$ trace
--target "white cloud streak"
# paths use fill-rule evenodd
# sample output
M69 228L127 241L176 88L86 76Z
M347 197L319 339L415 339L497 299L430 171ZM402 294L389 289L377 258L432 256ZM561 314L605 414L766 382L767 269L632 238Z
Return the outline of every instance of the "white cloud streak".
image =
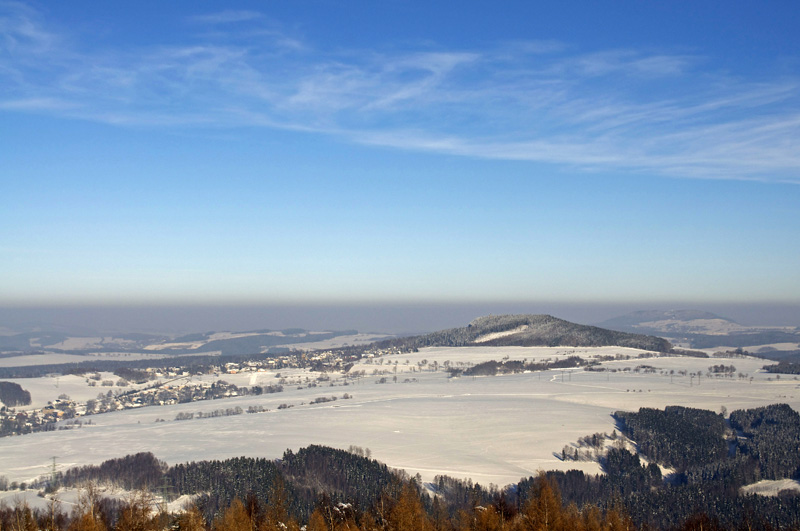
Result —
M582 171L623 171L674 177L757 180L800 184L800 78L744 80L707 71L710 59L686 54L650 53L633 50L602 50L589 53L570 52L567 46L553 41L500 43L494 49L474 50L415 49L387 52L349 50L334 52L316 51L304 41L266 27L264 17L252 11L228 11L191 18L197 26L215 26L215 32L187 38L184 45L84 53L63 44L81 39L79 35L58 35L35 11L20 3L1 3L0 14L0 112L34 112L117 124L156 127L223 127L256 126L339 136L361 144L482 158L527 161L559 165ZM236 31L225 32L227 25L236 23Z
M227 24L250 21L262 18L262 14L258 12L246 10L228 10L220 12L203 15L198 15L190 17L190 21L195 23L212 25Z

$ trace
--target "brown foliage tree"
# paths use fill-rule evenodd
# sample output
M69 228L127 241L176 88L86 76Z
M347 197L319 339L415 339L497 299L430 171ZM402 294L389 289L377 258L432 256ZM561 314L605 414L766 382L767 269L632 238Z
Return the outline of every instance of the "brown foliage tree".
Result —
M316 508L309 517L309 521L307 525L307 531L330 531L325 519L320 508Z
M99 493L95 485L90 483L84 486L84 490L80 497L77 507L73 515L73 519L69 527L69 531L107 531L108 527L105 522L100 508L99 499Z
M534 486L534 491L523 507L521 513L521 528L527 531L554 531L565 529L563 520L564 520L560 494L557 487L548 479L541 474Z
M288 501L284 481L280 476L276 476L271 489L270 498L266 508L263 520L259 526L258 531L299 531L299 525L294 519L290 517L288 509Z
M178 531L206 531L206 525L205 520L201 512L195 505L192 505L183 512L177 520Z
M151 515L153 506L153 502L151 497L146 491L136 491L128 500L126 505L123 509L115 526L115 531L159 531L162 527L160 520L157 516Z
M398 498L393 506L388 513L386 521L386 527L387 531L432 531L433 527L428 516L423 507L415 485L411 482L407 482L402 487Z
M433 510L432 521L433 531L453 531L453 526L444 503L441 502L438 496L433 499Z
M236 497L231 504L220 517L215 520L213 527L214 531L254 531L254 526L250 516L242 502Z

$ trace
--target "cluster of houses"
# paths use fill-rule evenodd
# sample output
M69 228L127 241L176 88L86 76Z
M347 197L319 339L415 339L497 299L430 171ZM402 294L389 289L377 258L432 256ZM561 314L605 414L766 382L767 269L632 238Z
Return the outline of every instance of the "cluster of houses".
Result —
M116 383L116 389L98 393L97 398L81 403L77 402L64 395L40 409L30 409L0 408L0 437L52 430L71 426L60 421L113 411L159 405L166 405L247 395L278 392L284 390L280 384L263 386L241 387L219 380L213 383L201 380L192 381L193 375L185 367L175 366L167 368L145 368L153 382L142 387L130 387L128 382L121 378ZM308 368L323 372L348 371L351 365L363 357L370 359L400 352L395 348L370 350L346 349L320 351L294 352L260 360L220 363L207 369L215 375L274 371L293 368ZM112 383L103 381L104 387Z
M62 396L41 409L18 410L14 408L0 408L0 436L20 435L37 431L43 431L54 430L59 420L70 419L85 414L86 410L85 406L71 400L67 396Z

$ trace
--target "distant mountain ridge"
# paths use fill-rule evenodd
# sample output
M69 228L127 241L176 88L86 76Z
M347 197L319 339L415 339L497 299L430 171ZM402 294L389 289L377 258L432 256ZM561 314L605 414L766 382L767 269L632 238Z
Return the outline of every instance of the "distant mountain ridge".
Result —
M261 352L274 346L325 340L344 335L355 335L357 330L329 331L315 332L297 328L280 330L258 330L250 332L210 332L190 334L171 339L161 336L134 333L95 337L80 338L62 333L32 332L0 337L0 352L25 352L35 350L81 354L96 352L157 352L170 355L220 352L223 356L232 355L243 355ZM71 346L64 343L71 342Z
M663 336L680 344L687 344L692 348L745 347L776 343L800 343L800 329L789 327L762 327L741 325L733 320L708 312L693 310L651 310L634 312L601 322L597 325L624 332Z
M666 321L688 323L694 321L714 321L718 320L736 325L739 325L735 321L709 312L698 310L644 310L634 312L598 323L598 326L625 331L636 331L638 326L640 328L647 323L664 322Z
M610 330L594 326L577 324L548 315L519 314L521 315L491 315L477 318L465 327L449 329L409 338L392 340L387 343L419 348L434 346L565 346L581 347L616 346L663 352L673 349L670 341L657 337Z

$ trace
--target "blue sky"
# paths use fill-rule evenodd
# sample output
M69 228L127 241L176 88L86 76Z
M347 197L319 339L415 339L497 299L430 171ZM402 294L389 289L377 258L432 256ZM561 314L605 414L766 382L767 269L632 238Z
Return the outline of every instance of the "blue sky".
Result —
M800 9L795 2L502 2L348 2L289 0L268 2L103 2L0 2L0 305L280 303L492 301L633 302L639 301L800 302Z

